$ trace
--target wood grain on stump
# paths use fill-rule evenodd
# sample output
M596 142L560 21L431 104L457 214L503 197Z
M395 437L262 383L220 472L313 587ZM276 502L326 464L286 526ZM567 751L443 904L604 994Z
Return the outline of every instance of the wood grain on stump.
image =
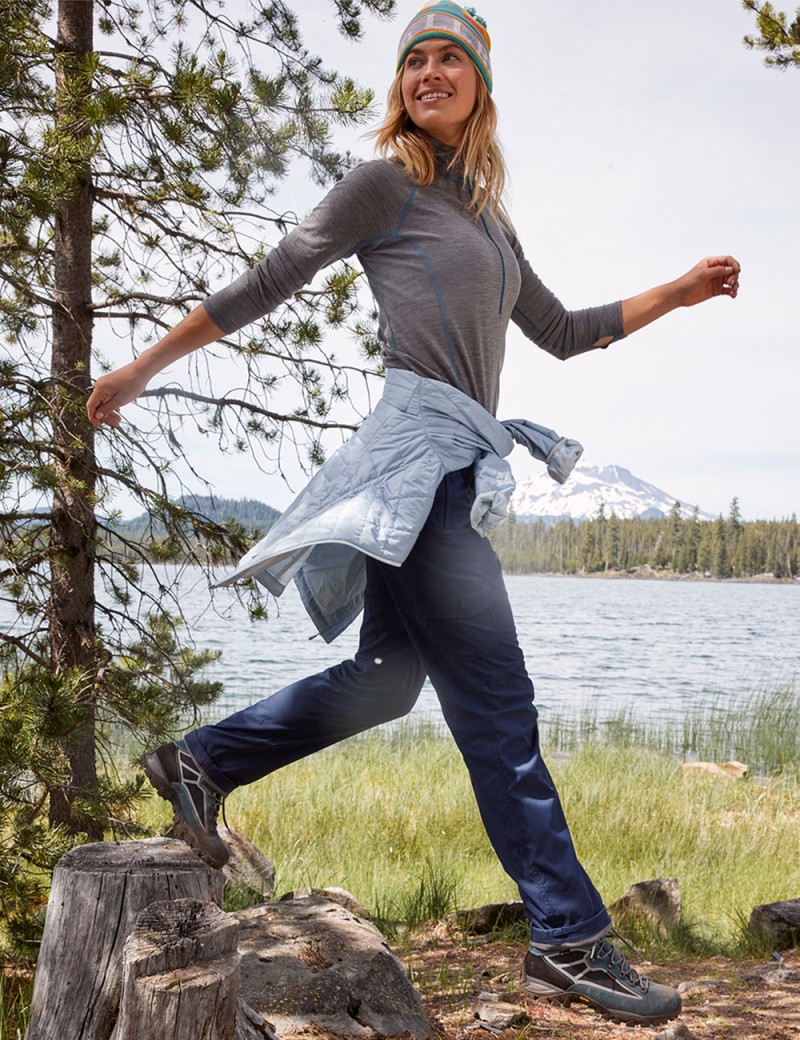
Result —
M192 898L153 903L140 914L135 927L126 940L123 953L122 992L119 1015L111 1040L140 1040L144 1037L174 1040L234 1040L239 992L238 922L213 904Z
M183 842L160 838L151 840L90 844L72 849L56 864L48 905L43 939L35 977L30 1021L25 1040L109 1040L120 1008L122 950L140 912L154 902L193 899L222 904L222 875L199 860Z

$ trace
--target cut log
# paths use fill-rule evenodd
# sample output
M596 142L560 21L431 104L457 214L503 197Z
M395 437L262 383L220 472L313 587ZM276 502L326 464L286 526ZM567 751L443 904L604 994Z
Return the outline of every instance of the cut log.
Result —
M686 762L681 767L682 773L701 773L743 780L749 776L749 766L735 760L724 763L702 762Z
M54 871L41 950L35 977L30 1021L24 1040L109 1040L118 1014L121 986L122 949L141 911L154 902L187 898L222 904L223 875L200 861L183 842L160 838L141 841L90 844L73 849L60 859Z
M278 1040L276 1033L263 1017L255 1011L240 997L238 1007L234 1040Z
M213 904L191 899L153 903L139 915L136 925L126 940L123 953L122 992L119 1015L111 1040L139 1040L143 1037L176 1040L234 1040L239 984L238 922Z

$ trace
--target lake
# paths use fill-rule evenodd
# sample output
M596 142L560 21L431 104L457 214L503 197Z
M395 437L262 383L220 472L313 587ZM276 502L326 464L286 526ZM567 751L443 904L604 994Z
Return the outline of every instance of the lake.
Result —
M800 584L773 584L533 576L507 576L506 581L541 714L570 716L590 711L601 720L624 710L661 719L679 716L706 703L731 700L800 679ZM227 683L225 692L212 711L216 718L353 654L357 644L358 621L331 646L316 637L293 586L271 607L268 623L251 623L230 589L216 590L212 607L204 575L199 570L187 572L181 583L181 604L198 644L224 653L211 672ZM440 719L434 691L426 683L414 714Z
M673 719L707 703L723 703L800 679L800 583L776 584L589 578L529 575L505 577L519 633L543 718L591 713L601 720L625 711L659 720ZM180 603L197 646L222 651L222 658L209 669L209 675L225 681L225 693L205 715L207 722L223 716L288 684L353 654L357 644L359 621L330 646L316 636L292 584L279 601L270 600L269 622L252 623L230 589L215 590L212 600L203 571L189 567L180 579ZM414 712L415 716L441 720L435 693L427 682ZM0 623L12 624L3 603ZM177 568L164 567L165 576L173 578Z

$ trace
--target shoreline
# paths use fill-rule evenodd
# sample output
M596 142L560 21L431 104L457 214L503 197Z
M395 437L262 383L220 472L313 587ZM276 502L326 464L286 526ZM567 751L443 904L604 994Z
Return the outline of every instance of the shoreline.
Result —
M771 574L748 576L740 576L725 578L702 574L684 574L672 572L659 572L646 565L628 570L613 570L598 572L560 572L514 571L503 570L503 575L514 577L545 577L587 579L664 581L675 582L735 584L761 584L795 586L800 588L800 576L787 578L777 578Z

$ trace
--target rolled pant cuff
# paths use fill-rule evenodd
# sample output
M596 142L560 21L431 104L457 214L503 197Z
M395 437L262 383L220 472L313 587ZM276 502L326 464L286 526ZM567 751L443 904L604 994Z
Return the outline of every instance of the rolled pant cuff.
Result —
M605 908L592 918L579 924L559 929L547 931L531 926L530 938L531 944L545 949L549 947L577 945L593 941L601 937L612 927L612 922Z
M185 735L184 740L193 758L212 783L216 787L225 795L230 794L238 785L232 782L222 773L217 768L207 754L198 739L195 732Z

